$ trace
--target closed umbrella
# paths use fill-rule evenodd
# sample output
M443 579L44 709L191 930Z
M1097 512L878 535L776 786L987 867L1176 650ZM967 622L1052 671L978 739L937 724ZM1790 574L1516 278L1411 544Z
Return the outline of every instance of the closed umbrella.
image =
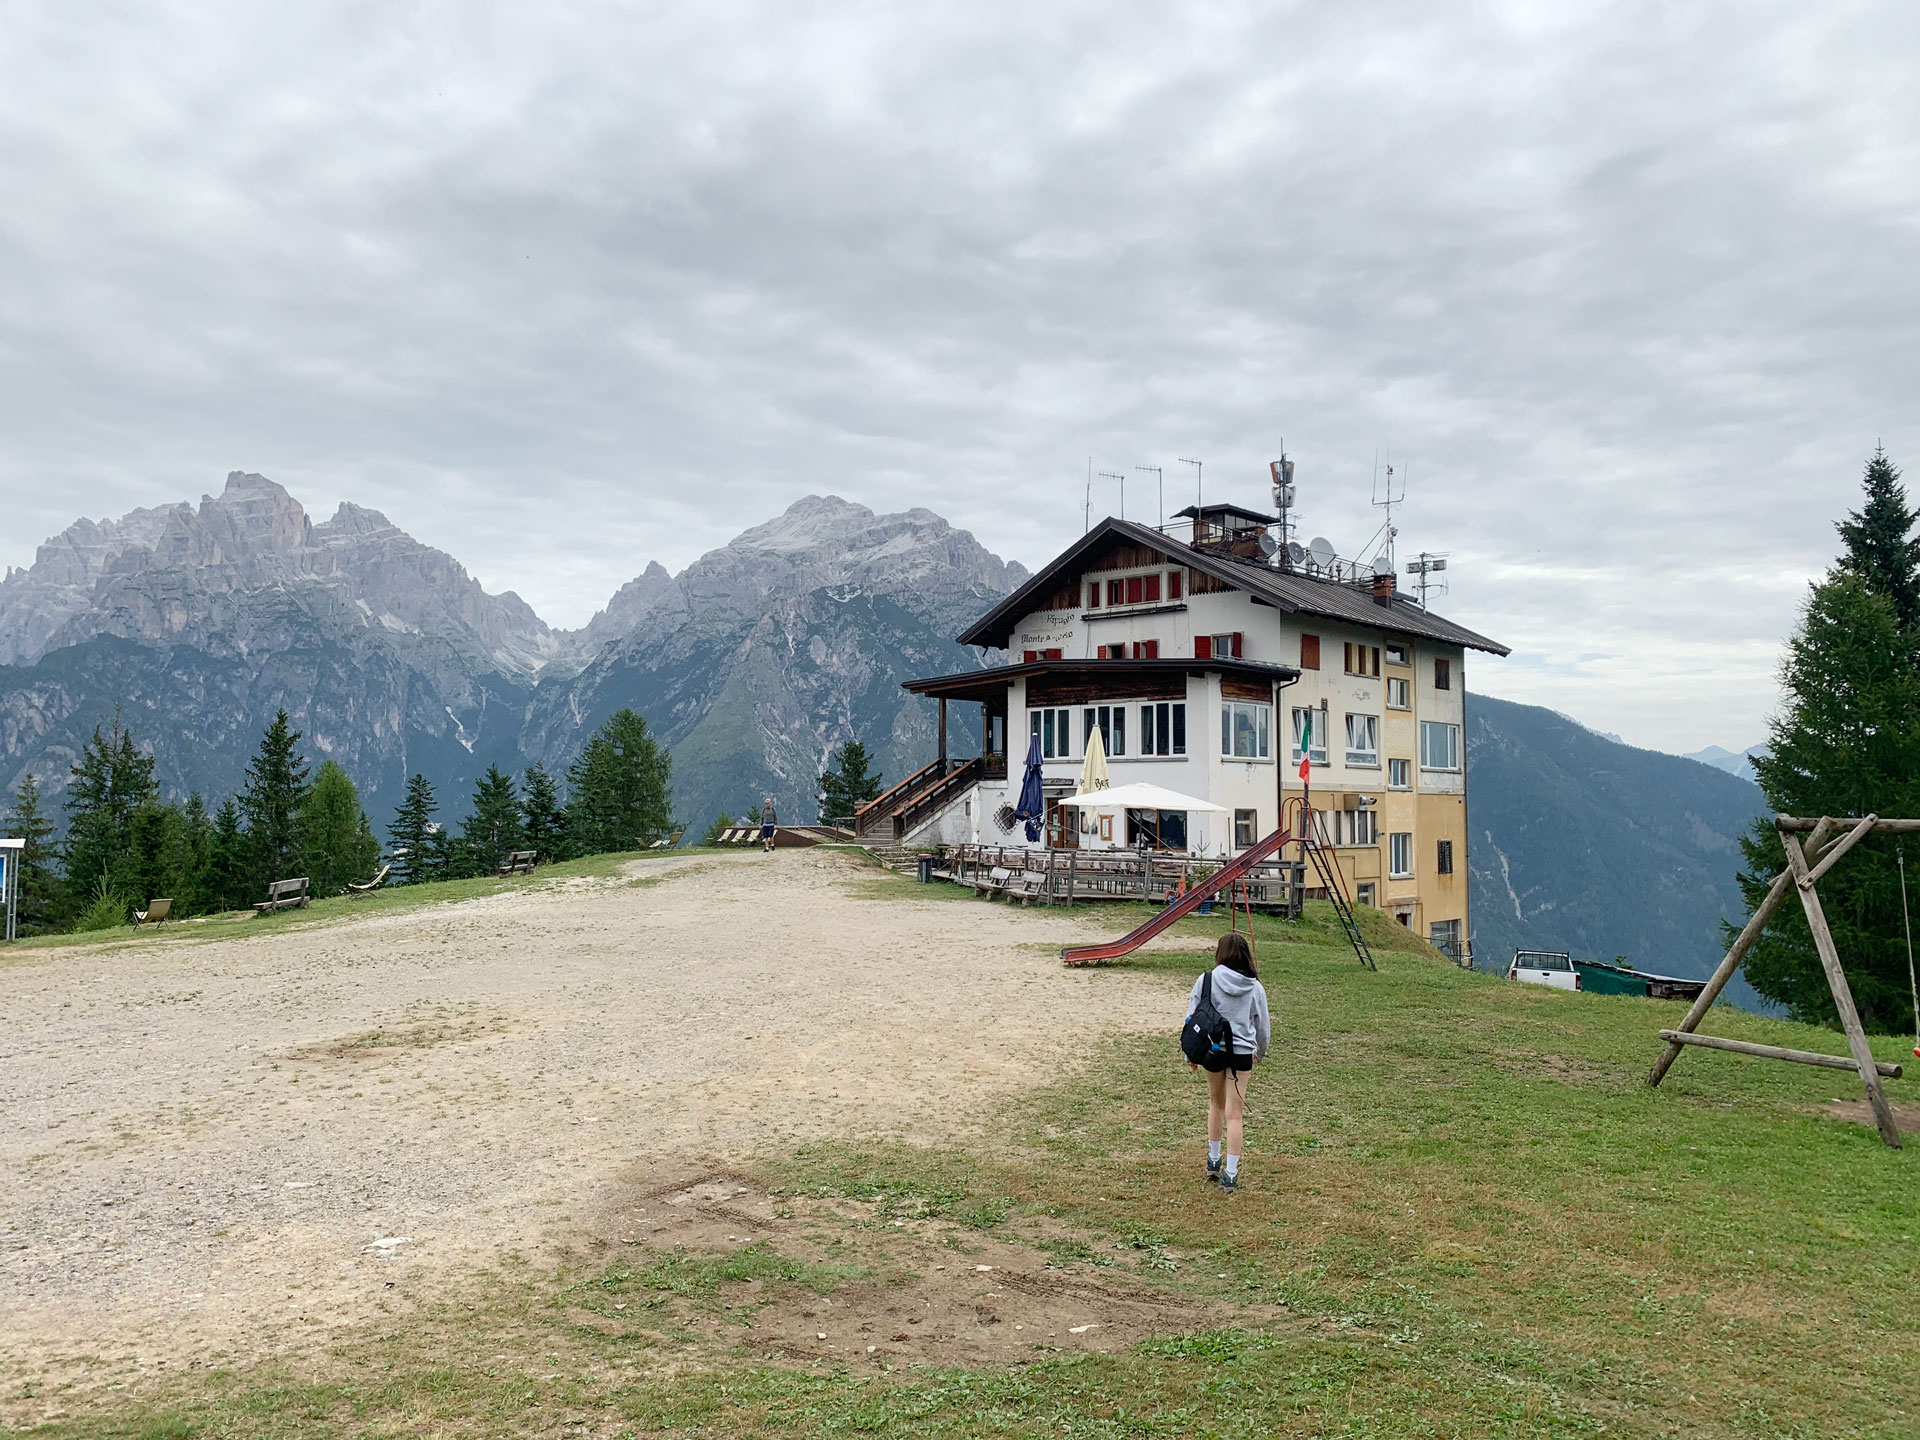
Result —
M1106 789L1109 785L1108 770L1101 730L1094 726L1089 732L1085 755L1079 779L1078 793L1085 794Z
M1042 770L1041 740L1039 734L1031 736L1021 791L1015 809L1015 818L1025 822L1026 836L1029 843L1038 841L1045 816L1045 803Z

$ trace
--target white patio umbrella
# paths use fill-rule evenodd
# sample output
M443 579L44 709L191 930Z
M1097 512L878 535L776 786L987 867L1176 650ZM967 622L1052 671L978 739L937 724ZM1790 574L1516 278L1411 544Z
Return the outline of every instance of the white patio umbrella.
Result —
M1199 798L1178 793L1150 783L1139 782L1065 797L1058 804L1091 808L1120 808L1228 814L1228 808Z
M1109 786L1108 768L1101 731L1096 727L1089 731L1085 754L1078 784L1079 792L1084 795L1106 790Z

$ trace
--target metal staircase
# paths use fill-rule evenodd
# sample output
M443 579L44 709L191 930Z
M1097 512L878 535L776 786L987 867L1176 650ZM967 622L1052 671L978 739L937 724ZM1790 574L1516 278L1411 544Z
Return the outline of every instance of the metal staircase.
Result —
M1303 848L1331 903L1342 928L1362 965L1370 971L1377 971L1377 966L1358 923L1352 904L1345 892L1344 881L1336 859L1324 847L1314 813L1306 810L1295 800L1288 803L1296 810L1296 827L1302 839Z

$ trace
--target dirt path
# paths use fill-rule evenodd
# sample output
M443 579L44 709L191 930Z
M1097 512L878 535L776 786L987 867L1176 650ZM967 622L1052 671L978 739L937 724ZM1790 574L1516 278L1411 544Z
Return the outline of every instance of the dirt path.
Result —
M1135 975L1067 970L1036 947L1105 934L1098 921L955 902L863 899L864 864L835 852L791 851L702 862L641 862L634 873L667 874L654 885L572 882L257 939L57 952L0 970L0 1376L47 1378L87 1365L162 1367L309 1344L367 1317L394 1274L465 1273L564 1240L569 1224L637 1164L724 1161L805 1137L889 1134L927 1140L960 1134L992 1098L1033 1083L1030 1055L1111 1032L1168 1025L1166 986Z

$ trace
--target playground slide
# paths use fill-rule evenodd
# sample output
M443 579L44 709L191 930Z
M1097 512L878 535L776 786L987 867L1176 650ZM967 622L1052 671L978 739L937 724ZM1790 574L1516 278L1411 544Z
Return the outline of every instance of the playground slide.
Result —
M1114 959L1131 952L1195 910L1202 903L1245 876L1255 865L1277 854L1282 847L1294 839L1286 829L1280 829L1249 849L1176 901L1167 905L1141 926L1119 939L1101 944L1062 948L1062 959L1067 966L1079 966Z

